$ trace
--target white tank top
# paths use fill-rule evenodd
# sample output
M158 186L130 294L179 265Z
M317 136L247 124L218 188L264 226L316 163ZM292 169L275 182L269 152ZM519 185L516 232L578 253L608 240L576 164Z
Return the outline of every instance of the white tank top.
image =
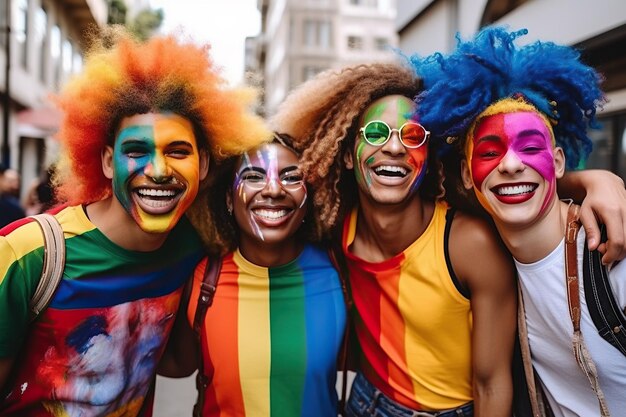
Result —
M558 247L542 260L529 264L516 263L523 295L530 348L533 364L540 378L547 397L556 417L567 417L574 416L587 417L600 416L598 401L584 373L579 368L572 352L572 338L573 330L568 308L567 295L565 284L564 240ZM626 416L626 357L610 344L600 337L588 311L584 291L582 268L583 263L582 259L585 235L582 227L578 236L578 263L580 286L581 320L581 330L586 344L598 370L600 385L606 397L607 403L612 417ZM614 266L609 273L613 291L620 306L626 306L626 260Z

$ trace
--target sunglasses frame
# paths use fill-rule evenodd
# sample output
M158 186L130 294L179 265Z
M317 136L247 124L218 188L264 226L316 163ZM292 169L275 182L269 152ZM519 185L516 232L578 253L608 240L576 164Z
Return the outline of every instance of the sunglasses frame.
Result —
M379 147L385 145L390 139L394 131L398 132L398 136L400 141L405 148L414 149L419 148L424 145L429 138L430 138L431 132L427 130L420 124L416 122L409 121L400 126L398 129L392 128L385 122L381 120L371 120L359 129L360 133L368 144ZM365 129L372 123L381 123L386 126L389 130L389 132L386 139L381 143L376 144L371 142L365 135ZM414 146L408 145L403 141L401 132L403 128L408 125L417 125L422 129L424 133L424 137L421 143Z

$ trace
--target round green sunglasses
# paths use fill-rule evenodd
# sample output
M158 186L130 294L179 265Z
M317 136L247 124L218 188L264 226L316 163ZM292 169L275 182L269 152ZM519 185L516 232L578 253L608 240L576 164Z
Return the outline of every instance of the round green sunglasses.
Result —
M374 120L369 122L360 128L360 132L368 144L375 146L382 146L389 141L391 135L394 131L398 132L399 138L402 144L407 148L418 148L422 146L430 136L430 132L425 129L421 124L410 121L405 123L398 129L393 129L385 122L381 120Z

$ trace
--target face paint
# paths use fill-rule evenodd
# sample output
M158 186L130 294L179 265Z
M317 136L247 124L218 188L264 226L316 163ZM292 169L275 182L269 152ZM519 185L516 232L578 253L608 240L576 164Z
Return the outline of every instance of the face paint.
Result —
M417 191L425 175L428 148L426 143L418 148L406 148L399 139L399 132L393 131L388 141L380 146L372 145L366 141L361 132L357 136L353 150L355 179L362 193L381 203L397 203L403 201ZM367 108L359 125L365 126L368 122L378 120L385 122L391 129L397 129L407 122L414 109L415 103L408 98L400 95L390 95L375 101Z
M501 203L508 204L518 204L527 201L545 188L538 215L544 212L556 192L556 182L552 136L550 131L544 120L538 113L526 111L518 111L510 113L502 113L484 117L475 128L473 141L466 148L466 155L473 183L481 204L489 211L493 213L493 205ZM542 185L518 174L527 167L539 174ZM498 180L491 178L499 173ZM492 200L489 196L496 197Z
M233 214L242 234L242 239L250 237L265 242L279 243L292 237L300 226L306 212L305 204L307 197L306 186L297 155L288 148L276 143L270 143L262 146L242 156L241 162L237 169L233 186Z
M175 114L149 113L123 118L113 149L113 191L118 201L144 231L152 233L164 233L172 229L196 197L202 175L200 171L200 155L191 123L186 119Z

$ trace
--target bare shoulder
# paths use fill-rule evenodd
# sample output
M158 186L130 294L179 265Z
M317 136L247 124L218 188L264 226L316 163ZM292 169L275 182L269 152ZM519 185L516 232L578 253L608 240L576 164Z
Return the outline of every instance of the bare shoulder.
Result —
M498 279L504 277L514 278L514 266L510 255L501 240L495 227L487 220L461 212L457 212L451 225L449 250L452 266L459 279L471 288L478 284L477 280L487 283L492 279Z

